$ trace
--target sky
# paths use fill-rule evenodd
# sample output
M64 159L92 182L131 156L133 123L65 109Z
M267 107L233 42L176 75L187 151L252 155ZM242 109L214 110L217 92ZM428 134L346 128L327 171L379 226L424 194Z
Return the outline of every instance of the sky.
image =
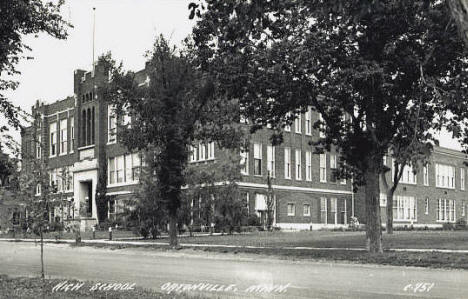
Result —
M73 95L73 73L75 69L91 70L93 54L93 7L95 7L95 58L110 51L115 59L123 62L125 68L131 70L141 70L144 66L145 60L144 53L151 49L156 36L162 34L171 40L173 44L178 45L191 31L194 21L188 18L189 13L188 6L191 0L67 0L62 9L62 16L75 27L68 30L70 36L65 40L58 40L41 33L37 38L30 36L24 37L24 42L32 48L31 52L26 54L33 56L34 60L22 60L16 68L22 73L17 79L20 83L19 87L13 92L6 93L10 100L28 112L37 100L50 103ZM443 132L440 137L440 145L448 148L461 149L457 142L451 139L449 134ZM11 134L19 141L19 132Z
M70 36L65 40L57 40L45 34L41 34L36 38L32 36L26 36L23 41L33 50L25 54L33 56L34 60L22 60L16 68L22 73L17 79L21 85L13 92L9 92L8 97L14 103L29 112L37 99L49 103L62 99L73 94L73 73L75 69L91 70L93 54L93 7L95 7L95 60L100 55L110 51L116 61L123 61L124 67L131 70L141 70L144 66L145 60L144 56L145 52L151 49L156 36L162 34L169 38L173 44L178 45L191 31L194 21L189 20L188 0L67 0L61 11L62 16L75 27L68 30Z

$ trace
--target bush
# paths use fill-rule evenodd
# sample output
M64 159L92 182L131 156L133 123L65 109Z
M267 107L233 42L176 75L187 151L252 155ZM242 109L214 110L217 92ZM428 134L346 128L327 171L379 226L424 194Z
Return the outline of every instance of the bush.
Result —
M449 222L443 224L443 230L454 230L455 227L454 226L452 223L447 223Z
M251 214L250 216L249 214L248 221L248 226L260 226L260 221L259 217L255 214Z
M353 217L350 218L349 228L352 230L358 230L360 226L360 224L358 218L353 216Z
M455 225L455 229L460 230L465 230L467 228L467 224L465 219L463 218L459 218L461 219L458 219Z

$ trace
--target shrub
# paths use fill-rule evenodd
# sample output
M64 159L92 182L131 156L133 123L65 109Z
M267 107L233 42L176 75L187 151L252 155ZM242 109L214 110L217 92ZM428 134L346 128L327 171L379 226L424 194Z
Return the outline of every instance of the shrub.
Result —
M248 226L260 226L260 221L259 217L255 214L251 214L250 216L249 214L248 221Z
M448 223L443 223L443 230L454 230L455 227L454 226L452 223L450 223L446 222Z
M463 218L459 218L461 219L458 219L455 225L455 229L460 230L465 230L467 228L467 224L465 219Z
M357 217L354 216L350 218L350 223L349 225L350 229L354 230L358 230L360 226L360 225L359 221Z

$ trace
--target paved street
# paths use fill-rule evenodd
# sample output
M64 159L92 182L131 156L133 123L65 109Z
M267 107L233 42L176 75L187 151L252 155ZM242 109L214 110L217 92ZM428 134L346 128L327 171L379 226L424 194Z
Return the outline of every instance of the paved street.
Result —
M159 290L170 287L168 283L193 284L203 283L221 286L234 284L233 291L222 292L202 291L203 296L239 297L286 298L407 298L413 296L433 298L468 298L468 271L431 269L422 268L343 264L324 262L292 261L270 259L247 255L221 254L188 251L170 252L153 251L149 249L137 248L118 250L87 247L73 247L63 244L46 244L45 249L46 275L55 278L72 278L102 282L135 282L137 286ZM0 242L0 274L24 276L38 275L40 271L40 246L33 243ZM265 289L251 287L258 285L287 285L291 285L282 293L264 293ZM429 292L412 292L417 283L428 283L433 284ZM251 292L245 292L250 287Z

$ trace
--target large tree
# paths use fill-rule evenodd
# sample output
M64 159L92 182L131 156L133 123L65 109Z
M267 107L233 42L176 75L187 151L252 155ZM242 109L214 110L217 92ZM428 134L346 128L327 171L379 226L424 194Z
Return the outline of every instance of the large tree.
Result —
M231 124L228 120L234 111L230 109L234 104L214 96L216 89L211 78L193 66L190 45L182 51L170 46L168 41L161 36L157 38L146 66L147 84L140 84L134 72L124 72L121 67L111 67L116 64L108 57L103 59L108 61L111 68L112 78L104 93L106 99L116 105L117 114L121 115L124 110L132 116L131 126L118 126L118 137L129 150L138 150L145 151L150 149L154 155L154 172L156 180L158 194L168 214L169 224L170 245L174 247L178 246L177 233L177 223L179 210L181 206L181 198L182 187L186 185L185 171L187 166L190 145L196 141L206 142L217 141L223 147L235 146L238 139L237 126Z
M11 77L20 74L15 65L23 58L32 58L24 54L24 50L32 50L24 43L23 38L27 35L36 35L42 32L46 33L58 39L63 39L67 37L66 29L70 26L60 15L60 9L65 0L53 1L31 0L27 1L23 0L9 0L0 2L0 112L6 119L11 126L18 128L20 123L19 119L19 109L12 104L6 97L4 92L8 90L15 90L19 84ZM7 130L6 124L1 124L0 131Z
M305 112L309 106L323 116L314 125L326 134L314 144L318 153L335 148L340 154L341 173L353 174L355 186L364 186L367 245L370 252L382 252L380 208L379 203L379 175L386 170L382 162L387 153L400 161L396 148L413 143L428 149L437 141L431 132L438 130L448 121L446 113L454 106L463 105L466 96L467 58L446 1L416 1L412 0L336 1L316 0L270 1L207 0L191 3L192 16L197 15L199 20L193 31L195 44L198 50L199 66L215 75L226 97L238 99L246 114L257 127L269 125L278 132L275 137L281 136L281 128L294 119L294 113ZM420 146L405 146L412 157ZM448 129L454 129L458 124L451 122Z

